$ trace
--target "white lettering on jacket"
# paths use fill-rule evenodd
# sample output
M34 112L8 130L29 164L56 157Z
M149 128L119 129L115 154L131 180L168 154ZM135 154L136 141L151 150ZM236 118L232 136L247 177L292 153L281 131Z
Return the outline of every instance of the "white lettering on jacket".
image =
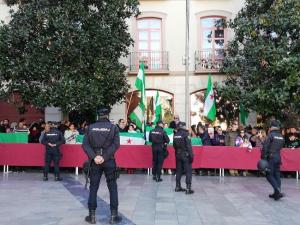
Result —
M58 134L53 133L51 134L46 134L46 136L57 136Z
M108 132L111 130L107 128L92 128L92 131L100 132L98 131L104 132Z

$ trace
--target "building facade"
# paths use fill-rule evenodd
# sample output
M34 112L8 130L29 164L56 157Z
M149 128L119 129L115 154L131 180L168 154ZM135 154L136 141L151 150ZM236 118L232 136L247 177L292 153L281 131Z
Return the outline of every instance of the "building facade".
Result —
M184 63L185 49L186 11L186 0L140 0L140 10L141 14L137 17L132 17L128 22L129 31L134 39L135 43L130 49L129 57L120 59L128 68L126 72L131 88L123 103L117 104L113 107L111 117L116 121L121 118L126 118L133 110L138 103L138 99L139 93L135 91L134 85L140 62L144 62L146 70L147 120L149 123L153 118L155 97L158 91L162 101L163 111L163 119L168 123L175 114L184 119L186 103L185 96L185 67ZM209 74L212 74L212 82L220 82L227 77L218 71L223 61L223 57L222 50L226 48L226 44L234 35L232 31L228 29L224 29L218 26L224 19L228 20L233 19L244 4L244 0L190 0L190 40L189 73L190 106L191 114L188 118L190 118L190 124L195 124L201 120L203 112L204 91L206 87ZM9 9L6 5L3 0L0 0L0 19L8 22L10 18L9 15ZM51 119L56 113L51 109ZM57 118L60 113L57 109ZM49 110L45 110L46 115Z
M128 65L128 80L131 85L131 91L135 90L134 84L140 62L145 62L146 70L147 110L147 122L151 121L151 115L153 111L152 103L158 89L163 103L163 120L169 122L175 114L184 120L186 103L185 96L185 68L184 61L185 51L186 7L186 1L182 0L166 0L158 1L142 0L140 3L140 14L137 18L133 17L128 21L129 29L135 43L128 58L121 60L124 64ZM190 43L189 72L190 108L191 112L189 124L197 124L203 117L203 109L204 91L207 85L208 75L211 74L213 82L220 82L227 77L218 71L223 61L222 49L226 48L226 43L233 38L233 32L229 29L224 29L218 26L223 20L233 19L238 12L243 6L244 0L190 0ZM138 104L136 98L139 93L130 94L129 92L124 103L115 105L112 112L112 117L116 120L120 118L125 118L134 108Z

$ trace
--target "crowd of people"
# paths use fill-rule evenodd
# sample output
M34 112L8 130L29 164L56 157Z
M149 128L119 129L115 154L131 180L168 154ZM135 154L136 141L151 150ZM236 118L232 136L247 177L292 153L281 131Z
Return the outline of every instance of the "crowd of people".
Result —
M199 123L191 126L189 131L190 137L194 138L196 137L200 138L204 146L229 146L246 147L250 149L254 147L262 148L263 143L267 136L267 132L263 127L239 126L238 121L233 121L227 129L228 130L223 130L221 126L217 126L213 127L212 125ZM17 122L16 121L10 122L8 119L0 120L0 133L5 133L28 132L29 136L28 143L39 143L44 132L49 128L46 122L41 119L38 121L28 124L24 117ZM76 144L76 135L83 135L88 127L88 123L85 121L80 124L76 124L69 121L62 121L57 124L58 128L64 135L67 144ZM293 149L300 148L300 128L295 127L290 127L282 128L281 132L285 139L285 147ZM119 132L127 132L132 133L141 132L141 130L132 122L127 123L126 119L119 119L116 125L118 126ZM175 114L174 120L169 123L164 123L164 128L171 128L175 130L177 125L180 121L179 116ZM153 126L150 122L147 126Z
M199 138L204 146L228 146L245 147L251 150L255 147L262 148L265 140L266 140L268 131L261 127L241 126L237 121L233 121L226 130L223 130L221 126L213 126L209 124L203 124L199 122L197 125L192 125L189 130L189 134L191 138ZM0 120L0 133L7 133L28 132L28 143L41 143L44 133L50 130L50 125L41 119L30 124L27 123L26 119L22 118L17 123L16 121L10 122L8 119ZM62 121L56 125L65 137L66 144L76 144L76 136L85 134L89 124L85 121L80 124L76 124L69 121ZM285 147L292 149L300 148L300 128L294 127L288 127L280 129L285 141ZM128 122L124 119L119 119L116 125L118 126L119 132L127 132L131 133L142 132L133 122ZM174 120L169 123L164 123L164 128L173 128L175 133L180 119L178 115L174 115ZM247 171L229 170L229 175L234 176L242 175L246 176ZM212 170L195 170L196 174L208 175L213 174ZM164 171L170 174L172 173L171 169ZM147 126L154 126L150 122Z

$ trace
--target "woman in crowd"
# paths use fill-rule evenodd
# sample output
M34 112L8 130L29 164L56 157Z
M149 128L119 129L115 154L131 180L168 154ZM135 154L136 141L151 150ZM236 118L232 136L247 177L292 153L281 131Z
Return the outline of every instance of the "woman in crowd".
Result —
M257 136L256 134L255 142L255 146L261 149L262 149L263 145L263 142L266 140L267 136L266 131L262 129L260 131L259 129Z
M66 141L66 144L76 144L76 138L79 134L79 132L75 129L75 125L72 123L70 123L69 128L69 129L64 132L64 137Z
M235 145L238 147L245 147L250 151L252 150L252 146L248 138L245 133L245 132L242 128L239 132L239 134L236 138ZM242 171L243 176L247 176L248 171ZM238 171L236 170L234 170L234 174L237 175L238 175Z
M36 123L32 125L29 130L30 134L29 132L28 141L30 143L39 143L39 138L41 134L40 131L38 124L36 124Z

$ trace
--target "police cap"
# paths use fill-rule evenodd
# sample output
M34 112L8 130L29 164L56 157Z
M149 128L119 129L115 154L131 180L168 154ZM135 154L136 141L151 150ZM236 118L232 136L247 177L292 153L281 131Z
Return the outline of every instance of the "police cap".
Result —
M100 117L101 116L109 115L110 111L110 107L104 106L100 106L98 110L97 109L97 113Z
M177 126L177 129L182 129L186 130L186 123L184 122L179 122Z
M277 120L272 120L270 124L270 127L279 128L280 128L280 122Z

